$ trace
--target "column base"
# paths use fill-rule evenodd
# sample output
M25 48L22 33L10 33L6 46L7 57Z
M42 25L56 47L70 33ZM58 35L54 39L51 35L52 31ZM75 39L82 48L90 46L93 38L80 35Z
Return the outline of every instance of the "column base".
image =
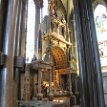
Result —
M37 99L40 100L42 100L43 96L43 94L42 93L38 93L37 95Z
M70 96L74 94L73 93L71 90L69 93Z
M53 100L53 94L51 93L49 93L48 97L50 102L51 101Z
M77 92L76 90L75 95L78 96L79 94L78 90Z

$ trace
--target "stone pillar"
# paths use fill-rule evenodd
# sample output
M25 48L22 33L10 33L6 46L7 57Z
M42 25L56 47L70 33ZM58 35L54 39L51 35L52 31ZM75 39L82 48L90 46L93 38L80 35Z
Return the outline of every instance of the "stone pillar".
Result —
M81 106L84 107L105 107L104 100L103 86L101 74L100 60L99 57L98 46L96 36L94 21L93 14L92 5L91 0L73 0L74 7L74 11L76 24L76 28L78 51L79 62L80 78L80 82L81 102Z
M22 11L23 13L23 7L21 6L24 6L22 0L19 0L19 3L17 4L19 7L17 11L17 19L16 26L17 24L16 31L16 42L15 43L16 47L15 52L16 56L19 56L21 54L20 49L20 44L21 46L20 42L21 44L21 38L22 24L22 17L23 19L22 15L23 17Z
M37 0L35 0L35 13L36 11L35 16L35 54L38 60L38 43L39 41L38 42L39 36L39 32L40 28L39 30L40 22L40 11L39 2L38 4Z
M5 25L5 21L6 17L5 17L7 10L7 4L6 0L0 0L0 51L2 51L3 45L3 38Z
M22 26L21 37L21 54L20 52L21 56L25 57L25 52L26 48L25 50L26 44L26 35L25 37L27 30L27 19L26 15L27 17L28 6L26 1L24 0L22 0L22 9L23 7L22 12L22 23L20 24L22 24L21 28Z
M22 15L23 17L22 13L23 9L22 11L23 7L21 6L23 6L22 2L23 4L22 0L19 0L19 3L17 4L19 8L18 7L17 14L17 19L16 26L17 24L16 31L16 35L15 33L16 37L16 41L15 39L16 43L15 41L15 48L16 46L15 51L15 56L21 56L21 50L20 52L21 48L21 37L22 23ZM15 75L14 81L15 79L14 88L15 86L14 96L16 96L16 100L14 97L14 102L15 104L17 99L18 101L20 98L21 93L20 92L21 88L20 90L20 71L17 67L15 70L15 72L14 77Z
M70 53L71 55L70 50L70 46L67 45L66 47L67 47L66 53L67 55L67 64L70 69L71 67L70 65L71 61L70 63L71 60ZM70 95L74 94L73 93L72 91L72 87L71 74L71 70L69 70L69 87Z
M71 76L71 72L69 70L69 92L71 96L73 94L72 89L72 85Z
M32 86L31 88L32 84L32 80L31 82L32 78L31 80L30 66L29 64L26 64L25 75L25 77L24 81L25 79L24 84L24 96L23 94L24 98L25 101L30 101L32 96Z
M38 96L37 95L37 73L35 73L34 76L34 97Z
M6 60L6 65L1 71L1 77L2 75L1 82L2 82L1 85L2 83L1 90L0 103L0 107L14 107L17 105L14 105L14 97L15 99L14 92L14 62L15 42L16 34L15 36L16 29L17 13L18 8L19 8L17 4L19 3L19 0L10 0L7 2L8 4L6 19L5 31L4 38L3 51L4 54L7 55Z
M7 4L6 0L0 0L0 52L4 51L3 50L3 42L4 34L5 24L6 20L5 22L6 17L5 17L7 10ZM1 82L2 78L1 80L2 76L2 72L1 71L2 69L0 65L0 87L3 87L2 86L2 80ZM2 93L1 91L1 88L0 89L0 97ZM0 101L0 106L1 104L1 103ZM1 97L0 100L1 101Z
M77 80L77 74L75 73L70 74L72 75L72 82L74 90L72 91L74 91L74 95L77 95L78 93Z
M42 96L41 89L41 84L42 80L41 82L42 78L42 72L40 67L38 70L38 93L37 94L38 100L42 100L43 94Z
M48 70L49 72L49 100L52 100L53 98L52 87L51 83L52 85L52 70Z

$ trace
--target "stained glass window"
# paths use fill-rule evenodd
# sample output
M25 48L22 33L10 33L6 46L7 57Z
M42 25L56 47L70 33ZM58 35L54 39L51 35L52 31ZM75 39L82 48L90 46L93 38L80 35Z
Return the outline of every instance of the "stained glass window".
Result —
M106 66L107 64L107 10L105 6L100 4L96 6L98 7L95 8L94 15L95 24L96 28L97 38L98 39L99 51L101 63L102 66Z

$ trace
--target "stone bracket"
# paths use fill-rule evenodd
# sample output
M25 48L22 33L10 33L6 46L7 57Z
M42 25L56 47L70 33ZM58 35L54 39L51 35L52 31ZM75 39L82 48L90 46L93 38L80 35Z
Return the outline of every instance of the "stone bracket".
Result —
M14 61L14 67L17 68L24 69L25 62L25 58L21 56L15 56Z
M2 52L0 50L0 66L4 66L5 64L6 55Z

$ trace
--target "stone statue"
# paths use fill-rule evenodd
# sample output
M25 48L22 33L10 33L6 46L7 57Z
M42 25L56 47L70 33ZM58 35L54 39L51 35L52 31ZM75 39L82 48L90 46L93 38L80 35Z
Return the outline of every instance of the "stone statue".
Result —
M49 0L49 14L51 15L55 15L55 0Z

